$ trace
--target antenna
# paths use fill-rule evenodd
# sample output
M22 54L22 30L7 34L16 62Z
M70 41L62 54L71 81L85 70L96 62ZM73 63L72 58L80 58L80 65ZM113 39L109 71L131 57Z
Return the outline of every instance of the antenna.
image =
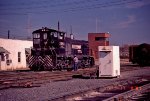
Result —
M68 37L67 35L68 31L66 27L66 29L66 37Z
M96 17L96 19L96 34L97 32L97 28L98 22Z
M96 18L96 23L95 21L96 25L96 33L98 33L98 24L100 21L100 20Z
M60 29L60 25L58 20L58 32Z

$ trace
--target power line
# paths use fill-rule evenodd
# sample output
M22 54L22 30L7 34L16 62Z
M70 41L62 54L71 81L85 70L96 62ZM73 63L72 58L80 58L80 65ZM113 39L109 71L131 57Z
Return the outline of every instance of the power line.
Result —
M131 0L133 1L129 0L130 1L126 0L118 0L116 1L108 2L96 4L90 5L84 6L86 5L80 6L79 6L79 4L75 6L78 6L80 7L77 7L73 7L61 10L57 10L49 11L45 10L47 11L42 11L34 12L32 11L23 13L19 13L13 12L15 13L11 12L13 13L1 13L0 15L14 15L12 14L17 15L27 15L28 13L35 14L51 13L53 13L66 12L70 12L82 10L87 10L99 8L103 8L113 6L117 6L126 4L135 3L138 1L143 1L141 0Z
M28 4L27 6L29 7L22 7L24 5L21 5L21 7L16 8L11 8L13 7L5 8L7 7L3 8L0 8L0 10L11 10L9 9L16 10L28 9L32 9L35 8L33 9L45 8L52 7L50 8L64 6L71 5L72 6L73 5L82 4L95 1L99 1L97 0L84 0L80 1L68 2L64 2L56 4L52 4L48 5L49 2L46 3L46 5L41 6L41 2L40 4L39 2L40 6L34 6L33 7L33 3L29 3L32 4L32 5L30 8Z
M118 1L113 2L115 1L111 2L103 3L92 5L87 7L87 6L78 7L77 9L77 7L73 7L68 9L64 9L59 11L60 10L57 10L53 11L55 10L51 11L47 11L33 12L26 12L29 13L39 14L42 13L40 14L47 13L55 13L64 12L68 12L79 11L80 9L80 11L93 9L98 8L103 8L113 6L118 6L126 4L134 3L138 1L140 0L137 0L131 1L123 0L124 1L123 2L120 2L122 0L118 0L120 1L118 3ZM124 2L125 1L126 1L128 2Z
M37 4L40 4L41 5L42 3L46 3L50 1L52 2L57 0L35 0L34 2L33 0L30 0L30 2L29 1L24 1L23 2L21 0L18 1L18 0L15 1L15 0L13 0L13 2L11 2L9 1L7 2L7 0L3 1L0 2L0 7L7 7L8 5L9 7L13 7L17 5L20 5L21 6L37 5ZM17 1L17 2L16 2Z
M14 10L30 10L30 12L24 12L26 13L20 12L22 13L18 12L20 13L16 12L5 12L3 13L2 11L0 15L28 15L28 13L34 13L33 11L31 12L31 10L36 10L43 9L47 8L48 10L48 7L53 8L57 7L68 6L68 5L72 7L74 5L78 5L88 3L90 2L91 3L94 1L99 1L97 0L81 0L81 1L67 2L65 2L57 4L48 5L44 6L46 5L43 6L39 5L41 6L32 7L34 6L25 8L24 7L18 8L6 8L0 9L1 10L5 10L3 11L7 10L11 10L9 9ZM56 11L54 10L56 9L52 10L50 11Z

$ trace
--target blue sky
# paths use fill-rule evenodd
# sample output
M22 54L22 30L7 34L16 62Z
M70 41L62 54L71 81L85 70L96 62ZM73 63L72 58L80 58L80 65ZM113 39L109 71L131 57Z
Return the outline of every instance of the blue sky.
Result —
M6 37L9 29L10 31L10 37L22 38L26 38L27 36L31 36L32 31L42 27L48 27L52 28L57 29L57 22L60 21L60 29L70 34L70 26L72 26L72 31L75 35L75 39L87 40L88 33L92 32L96 32L96 27L98 32L108 32L111 34L110 41L111 45L133 44L150 43L150 0L1 0L0 5L0 37Z

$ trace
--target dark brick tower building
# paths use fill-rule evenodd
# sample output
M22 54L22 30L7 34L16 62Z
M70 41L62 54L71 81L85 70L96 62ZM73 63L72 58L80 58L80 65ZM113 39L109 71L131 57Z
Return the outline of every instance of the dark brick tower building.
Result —
M98 46L109 46L109 40L110 34L108 33L88 33L88 37L89 47L89 55L93 56L95 60L98 60Z

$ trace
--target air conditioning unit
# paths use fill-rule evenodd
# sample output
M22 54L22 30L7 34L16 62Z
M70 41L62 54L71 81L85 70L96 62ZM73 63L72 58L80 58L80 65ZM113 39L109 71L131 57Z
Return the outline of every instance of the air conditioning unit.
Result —
M7 59L6 62L7 65L9 65L13 62L12 61L11 59Z

